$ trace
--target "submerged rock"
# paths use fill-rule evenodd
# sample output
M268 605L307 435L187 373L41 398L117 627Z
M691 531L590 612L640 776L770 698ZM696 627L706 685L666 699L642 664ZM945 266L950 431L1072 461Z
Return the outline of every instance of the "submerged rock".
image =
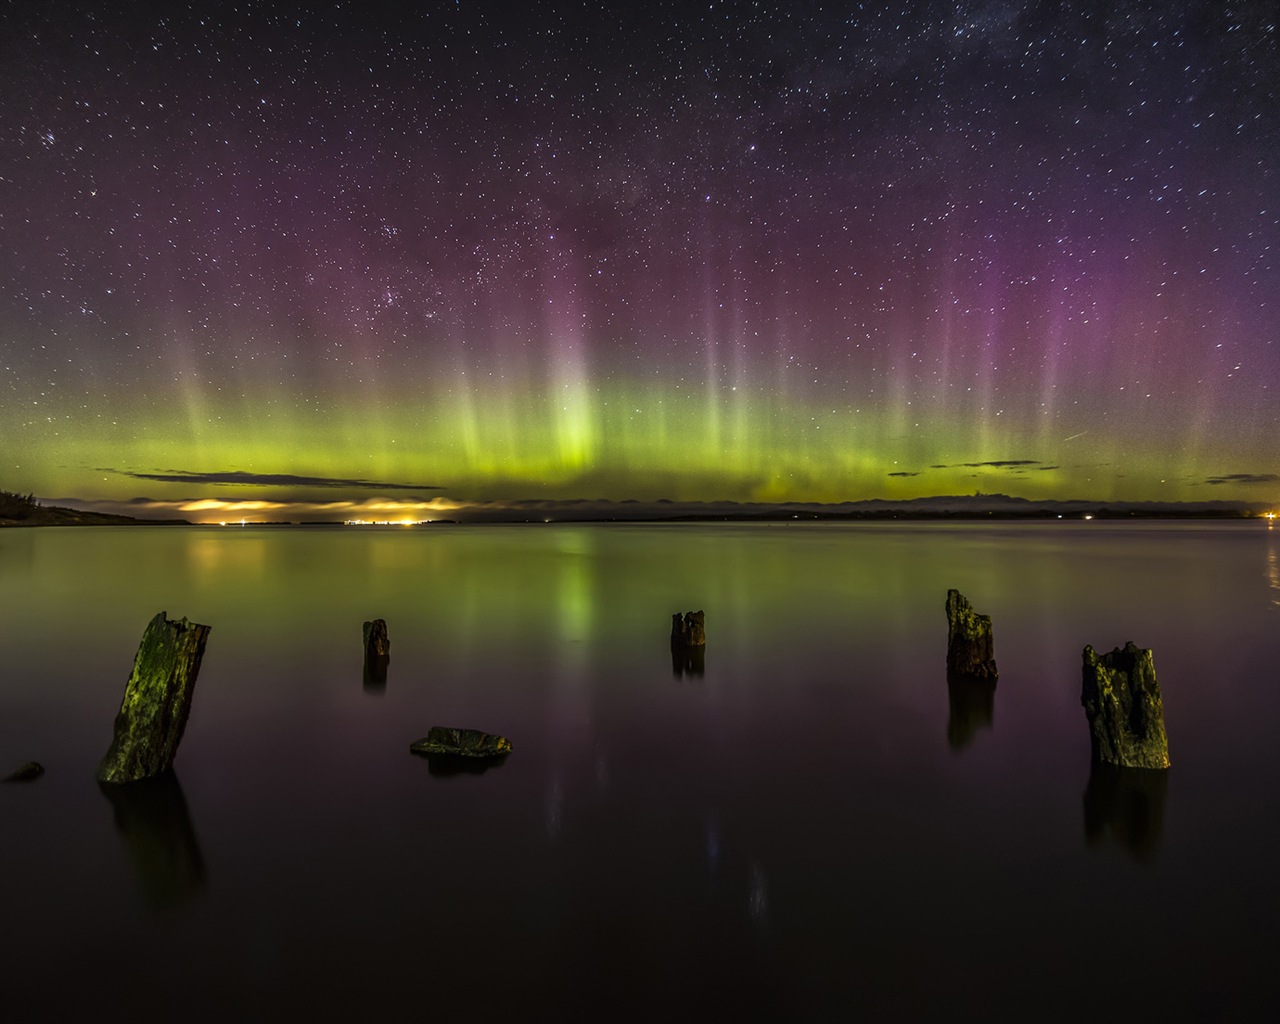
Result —
M693 647L704 646L706 642L705 631L705 614L703 610L685 612L683 616L679 613L674 613L672 617L672 627L671 640L673 644L685 647Z
M512 751L511 743L505 737L493 735L476 730L445 727L431 727L427 736L411 744L410 751L414 754L474 758L491 758L504 757Z
M100 782L125 783L158 775L171 768L189 715L194 687L211 627L190 622L185 618L175 622L160 611L149 623L140 644L115 722L113 742L98 768L97 777Z
M1090 727L1093 760L1124 767L1162 769L1170 766L1162 703L1151 650L1138 648L1131 640L1125 646L1099 656L1090 645L1083 648L1082 692L1081 699Z
M33 780L44 774L44 769L42 765L37 762L32 761L25 764L20 767L0 781L7 782L25 782Z
M992 623L990 616L976 613L969 602L955 588L947 591L946 608L948 627L947 671L950 676L996 681L998 673L993 651Z

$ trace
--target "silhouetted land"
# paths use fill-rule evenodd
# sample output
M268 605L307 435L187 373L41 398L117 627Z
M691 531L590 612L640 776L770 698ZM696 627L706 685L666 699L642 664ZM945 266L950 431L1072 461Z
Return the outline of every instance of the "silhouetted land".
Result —
M57 506L46 506L39 503L32 494L24 495L0 490L0 527L49 526L155 525L192 525L186 520L145 520L126 516L83 511Z

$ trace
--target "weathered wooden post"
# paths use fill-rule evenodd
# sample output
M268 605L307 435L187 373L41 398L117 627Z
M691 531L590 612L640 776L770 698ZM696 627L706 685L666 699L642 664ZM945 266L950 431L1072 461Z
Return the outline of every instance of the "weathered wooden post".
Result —
M701 677L705 671L705 612L701 610L672 614L671 649L673 675L679 680L687 675L691 677Z
M363 623L362 630L365 656L363 678L365 689L370 692L381 692L386 686L390 644L385 620L380 618Z
M362 628L366 658L389 657L390 644L385 620L379 618L374 620L364 622Z
M994 684L999 676L993 651L992 623L990 616L976 613L969 602L955 588L947 591L946 608L948 627L947 671L949 676L986 680Z
M705 646L706 642L705 629L705 614L703 610L686 612L683 616L679 613L674 613L672 617L672 626L671 639L672 643L685 647L696 647Z
M153 618L144 632L114 725L114 739L98 768L97 780L108 783L124 783L159 775L171 768L189 715L194 687L211 626L188 622L186 618L176 621L168 619L163 611Z
M1081 700L1089 723L1093 760L1124 767L1164 769L1170 766L1162 703L1151 650L1138 648L1131 640L1125 646L1099 656L1090 645L1083 648L1082 691Z

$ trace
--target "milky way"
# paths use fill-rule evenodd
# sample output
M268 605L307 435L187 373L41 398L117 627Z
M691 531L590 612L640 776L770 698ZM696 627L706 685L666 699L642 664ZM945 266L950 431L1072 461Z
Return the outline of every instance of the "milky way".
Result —
M1280 183L1280 41L1274 3L1111 4L1102 15L1058 3L458 3L409 4L4 4L0 23L0 488L90 502L274 502L391 499L433 507L521 499L833 501L984 491L1036 497L1183 500L1280 498Z

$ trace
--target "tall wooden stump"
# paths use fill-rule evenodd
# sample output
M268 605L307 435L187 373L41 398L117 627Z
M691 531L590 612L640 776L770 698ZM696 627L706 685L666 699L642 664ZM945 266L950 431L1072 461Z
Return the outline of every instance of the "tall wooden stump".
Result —
M195 684L210 629L207 625L171 620L162 611L151 620L143 636L115 723L113 742L98 768L97 777L100 782L124 783L159 775L171 768L188 718Z
M1162 769L1170 767L1161 696L1150 649L1139 649L1131 640L1125 646L1099 656L1090 645L1083 648L1082 691L1081 701L1089 721L1093 760L1124 767Z
M947 671L949 676L988 681L994 684L999 676L993 651L992 623L990 616L976 613L969 602L955 588L947 591L946 608L948 627Z

